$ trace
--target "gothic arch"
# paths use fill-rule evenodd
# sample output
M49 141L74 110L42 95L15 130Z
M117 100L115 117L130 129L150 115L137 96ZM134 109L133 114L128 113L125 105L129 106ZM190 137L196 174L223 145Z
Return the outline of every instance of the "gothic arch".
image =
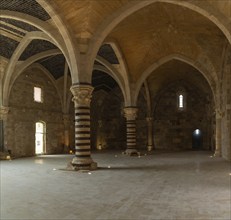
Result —
M134 98L134 104L135 102L136 104L140 89L142 85L150 74L154 71L159 67L167 62L175 59L186 63L192 66L200 72L205 78L210 86L213 95L214 101L214 103L216 103L215 94L216 94L216 90L215 83L217 79L216 73L215 75L214 73L212 78L209 78L209 71L206 69L204 67L201 63L195 61L183 55L179 54L172 54L158 60L158 61L154 63L142 73L140 78L137 82L135 87Z
M10 82L12 79L15 69L17 63L20 56L32 40L36 39L45 40L49 41L49 42L53 43L53 42L45 33L37 31L33 32L31 32L26 34L26 35L19 44L15 51L10 59L6 69L5 77L3 80L4 83L3 88L3 104L5 104L6 105L8 101L7 99L9 90Z
M29 58L21 64L18 65L10 82L10 83L7 96L7 100L8 100L11 89L15 81L24 70L31 65L37 61L43 58L48 57L53 55L57 55L62 53L59 50L55 49L47 51L43 52L42 52L33 56ZM52 76L52 80L54 81L54 79ZM42 67L40 66L39 68L41 69ZM48 75L50 75L49 73Z

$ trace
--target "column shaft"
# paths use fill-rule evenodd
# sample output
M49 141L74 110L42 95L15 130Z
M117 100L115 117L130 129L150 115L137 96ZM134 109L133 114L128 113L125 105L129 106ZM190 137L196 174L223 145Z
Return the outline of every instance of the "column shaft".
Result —
M89 170L96 169L96 163L94 163L91 157L91 151L90 128L90 106L91 96L93 89L90 85L81 84L79 85L75 85L71 87L71 90L73 94L73 100L75 104L75 156L72 161L72 164L76 170Z
M125 154L130 155L137 155L139 154L136 148L137 148L136 143L136 121L137 113L138 109L135 107L127 107L125 108L124 109L124 115L126 119L126 123L127 141L127 148L125 152Z
M216 143L216 148L214 156L220 157L221 155L221 115L220 113L216 113L216 133L215 135L216 139L215 137Z
M128 120L126 121L127 133L127 149L131 149L135 150L136 148L136 121L134 120Z
M147 149L148 151L152 151L153 149L153 119L152 117L148 117L146 118L147 122L147 126L148 132L147 131L148 135L147 140L147 146L148 144Z

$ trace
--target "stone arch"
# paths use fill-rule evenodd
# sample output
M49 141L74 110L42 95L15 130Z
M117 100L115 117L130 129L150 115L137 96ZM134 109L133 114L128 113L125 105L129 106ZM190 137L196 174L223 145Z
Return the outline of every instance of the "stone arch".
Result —
M103 64L105 68L102 68L104 67L98 65L94 65L94 67L92 68L96 69L101 70L106 73L110 75L118 84L122 92L124 97L124 99L125 103L127 100L126 89L124 85L124 79L122 78L120 73L114 68L112 64L111 64L103 58L99 56L97 56L95 60L102 64Z
M29 58L24 62L23 63L18 65L16 70L15 71L13 77L10 82L8 93L8 99L12 87L15 81L24 70L31 65L37 61L43 58L48 57L53 55L57 55L62 53L59 50L55 49L47 51L43 52L42 52L33 56Z
M52 43L53 43L52 39L45 34L45 33L38 31L34 31L36 32L31 32L26 34L26 35L19 44L13 54L7 66L6 71L5 78L3 79L4 83L3 88L3 103L5 106L8 102L7 98L8 96L10 82L14 73L17 62L20 56L23 52L25 49L33 39L37 39L46 40Z
M109 16L108 19L105 19L98 28L95 34L94 38L91 43L89 53L90 60L93 62L99 48L102 43L108 34L123 20L133 13L147 6L157 2L173 4L190 9L200 14L211 21L220 29L230 43L231 45L231 39L230 22L223 14L215 10L212 6L203 3L203 1L192 2L184 1L161 0L142 0L144 1L139 1L135 3L132 1L127 4L119 10Z
M131 96L130 85L129 80L128 69L125 58L119 45L115 40L108 40L110 41L105 41L106 44L110 44L116 55L119 61L120 71L121 69L121 74L120 74L122 77L124 82L126 94L126 99L125 97L126 102L124 103L128 106L131 105Z
M134 104L135 102L136 104L140 89L142 85L150 74L154 71L159 67L164 64L174 59L177 60L184 62L192 66L200 72L205 78L210 86L213 95L214 103L216 103L215 95L216 93L216 88L215 83L217 79L217 76L213 74L213 78L209 78L209 71L206 69L204 67L201 63L195 61L183 55L179 54L172 54L158 60L158 61L154 63L142 73L140 78L139 81L138 79L135 87L134 98Z
M68 62L69 66L71 66L70 58L65 45L65 42L55 28L48 23L41 20L32 16L18 12L14 12L5 10L0 10L0 16L1 18L5 18L12 19L24 22L29 24L39 29L47 35L52 43L56 45L63 53L65 57Z
M79 82L79 78L78 76L79 72L78 67L78 60L80 60L80 55L78 51L79 51L78 45L74 43L74 40L71 35L67 28L68 25L65 24L63 19L61 17L56 11L54 4L51 3L51 2L40 0L36 0L44 9L50 16L56 25L56 26L61 34L61 35L65 40L64 42L67 48L71 65L69 65L71 73L72 78L72 82L75 83Z

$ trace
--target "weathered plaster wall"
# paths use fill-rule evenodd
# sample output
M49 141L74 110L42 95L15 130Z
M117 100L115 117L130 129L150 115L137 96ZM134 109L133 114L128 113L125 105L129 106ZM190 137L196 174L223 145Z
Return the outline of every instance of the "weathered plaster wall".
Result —
M40 69L34 68L29 68L23 72L15 82L10 95L9 104L10 110L8 116L6 131L7 135L7 148L12 151L13 156L18 157L27 156L31 156L35 154L35 122L42 121L46 123L46 153L49 154L63 152L63 120L60 99L55 88L49 78ZM33 86L40 86L44 91L43 95L44 101L43 103L36 103L33 99Z
M155 101L156 105L154 113L154 144L156 149L164 149L175 150L192 149L192 135L196 128L202 130L203 140L203 149L212 149L211 143L212 123L213 123L210 100L205 94L201 92L195 87L186 83L182 82L179 84L176 82L165 88L159 95ZM186 107L184 111L179 111L177 107L177 93L179 92L179 88L183 88L185 92L186 103Z

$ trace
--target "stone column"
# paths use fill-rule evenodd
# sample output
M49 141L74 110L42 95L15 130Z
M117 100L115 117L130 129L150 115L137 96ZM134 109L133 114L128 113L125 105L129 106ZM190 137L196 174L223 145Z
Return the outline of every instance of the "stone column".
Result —
M126 119L127 135L127 148L125 152L124 153L131 156L132 155L139 155L139 154L136 148L136 123L137 113L138 109L135 107L125 107L124 110L124 115Z
M65 114L63 115L64 131L64 152L69 152L70 148L69 150L70 144L70 118L69 114Z
M152 117L148 117L146 118L148 131L147 134L148 132L147 141L147 149L149 152L153 150L153 119Z
M222 116L221 118L221 113L220 111L216 111L216 129L215 140L216 144L215 148L216 147L215 151L214 156L219 157L221 157L221 122Z
M73 95L73 99L75 107L75 156L72 161L72 165L75 170L93 170L97 168L97 164L92 160L91 156L91 152L90 147L91 149L90 128L90 105L92 94L93 88L91 85L87 84L77 84L79 85L74 85L71 87L71 91Z

